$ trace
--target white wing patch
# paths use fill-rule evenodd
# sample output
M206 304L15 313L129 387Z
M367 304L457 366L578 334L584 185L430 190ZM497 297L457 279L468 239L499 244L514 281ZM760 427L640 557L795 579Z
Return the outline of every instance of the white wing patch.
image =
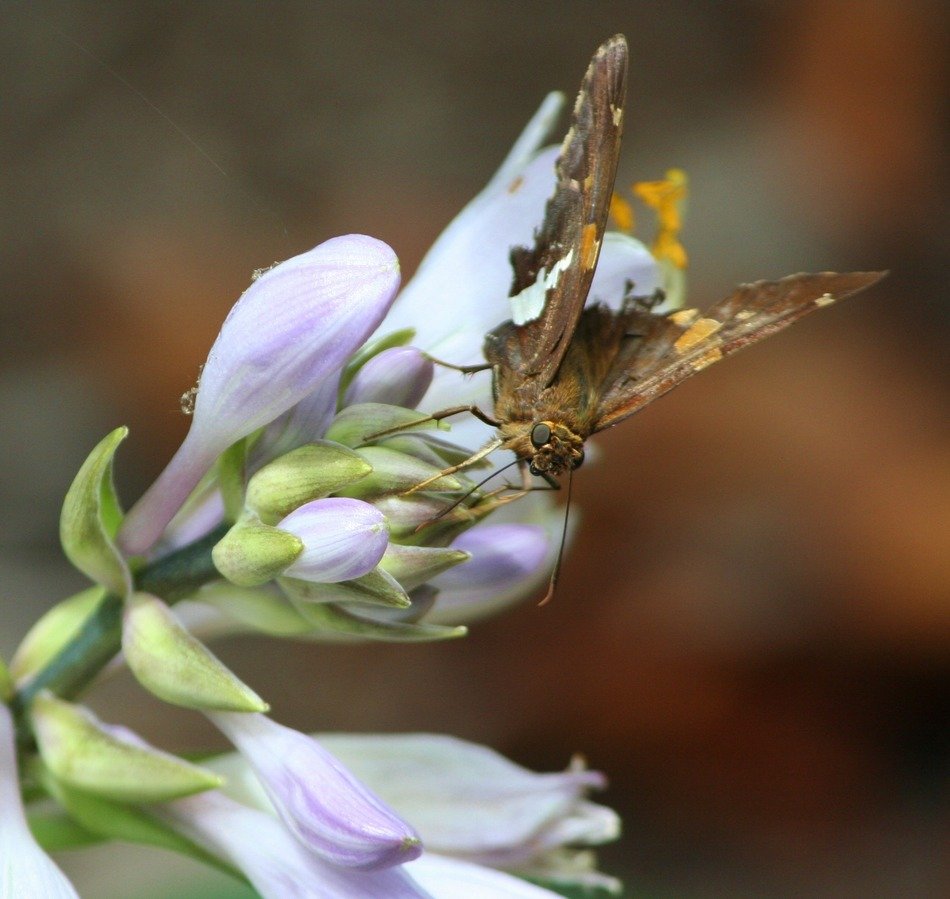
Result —
M556 286L563 271L569 267L574 253L573 247L568 253L554 264L550 271L543 269L538 273L536 281L511 298L512 320L515 325L520 326L539 318L544 308L547 292Z

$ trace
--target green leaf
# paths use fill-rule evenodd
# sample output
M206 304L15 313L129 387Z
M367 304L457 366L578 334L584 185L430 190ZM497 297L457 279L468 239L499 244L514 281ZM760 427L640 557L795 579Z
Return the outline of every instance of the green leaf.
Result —
M215 607L225 616L238 622L243 628L278 637L290 637L303 635L312 631L312 626L304 619L290 600L272 585L253 588L238 587L229 583L221 582L203 587L193 598L196 602L202 602Z
M60 536L63 549L70 562L91 579L121 597L131 591L131 577L126 563L116 546L113 539L122 518L112 479L113 457L119 445L128 434L128 428L121 427L109 434L93 450L82 465L65 497L60 519Z
M311 623L315 630L315 636L330 638L398 642L424 642L461 637L468 632L464 626L452 627L439 625L402 622L387 622L363 617L334 604L313 603L299 606L301 612Z
M451 475L439 476L441 469L425 462L414 456L406 455L383 446L366 446L357 451L372 467L372 473L348 487L338 491L337 495L363 499L404 492L431 478L437 478L424 488L426 492L459 492L462 488L461 480Z
M267 712L269 705L242 682L201 643L182 626L168 607L157 598L145 593L135 593L128 598L125 605L122 644L127 663L138 681L148 690L166 702L194 709L251 712Z

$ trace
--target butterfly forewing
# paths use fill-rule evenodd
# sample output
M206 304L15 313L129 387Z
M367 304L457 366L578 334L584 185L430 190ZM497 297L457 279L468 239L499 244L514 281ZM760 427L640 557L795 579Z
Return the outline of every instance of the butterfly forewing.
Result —
M691 376L723 358L788 326L810 312L871 285L884 276L881 272L793 274L778 281L761 281L740 286L728 297L704 312L682 310L666 315L659 315L635 306L619 314L624 321L624 336L608 374L603 383L593 431L600 431L623 420Z
M549 385L556 375L580 318L594 273L607 220L619 152L626 87L628 49L625 38L619 34L599 47L586 72L556 166L557 190L546 206L544 220L532 248L515 247L511 255L514 274L512 289L513 319L520 352L509 352L507 360L517 378L537 380L539 389Z

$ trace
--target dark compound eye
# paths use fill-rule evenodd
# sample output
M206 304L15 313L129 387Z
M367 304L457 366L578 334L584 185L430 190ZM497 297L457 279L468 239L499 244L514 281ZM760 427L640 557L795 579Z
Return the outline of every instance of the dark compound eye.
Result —
M585 454L583 449L582 449L579 456L573 459L572 464L572 469L576 469L580 467L583 463L585 458Z
M533 463L529 465L529 471L532 475L537 477L541 476L541 472Z
M546 423L536 423L531 430L530 438L532 445L536 448L540 448L549 442L551 437L551 429Z

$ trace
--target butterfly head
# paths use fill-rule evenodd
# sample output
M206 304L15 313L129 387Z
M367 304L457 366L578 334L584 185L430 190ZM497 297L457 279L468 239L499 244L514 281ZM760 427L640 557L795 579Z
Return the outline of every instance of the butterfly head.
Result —
M521 437L521 446L515 445L511 447L523 457L529 459L529 470L534 475L559 475L567 470L579 468L584 459L584 440L563 424L552 421L540 421L533 423Z

